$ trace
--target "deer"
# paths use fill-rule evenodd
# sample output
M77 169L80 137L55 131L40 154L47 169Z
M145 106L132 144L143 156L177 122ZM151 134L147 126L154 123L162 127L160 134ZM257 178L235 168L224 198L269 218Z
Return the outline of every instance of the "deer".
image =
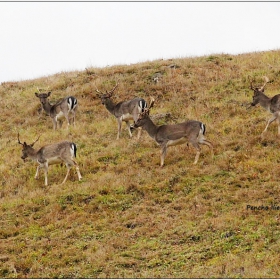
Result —
M39 93L35 92L35 96L39 99L43 109L44 109L47 114L51 117L53 124L53 129L56 130L57 128L57 124L59 121L59 127L63 126L62 125L62 120L64 116L67 121L67 128L69 129L71 122L75 127L75 119L76 111L78 104L78 102L76 98L72 96L69 96L64 98L53 105L52 106L47 98L51 95L51 91L50 91L46 93Z
M46 145L37 150L33 148L34 144L39 140L40 136L31 144L27 144L26 142L21 143L18 132L18 142L22 147L22 154L21 158L25 162L28 157L32 160L37 162L38 164L35 176L35 179L39 180L39 171L41 168L44 170L45 180L45 186L48 186L48 169L49 165L60 164L64 162L67 168L67 173L61 185L65 183L69 175L71 167L75 166L79 182L82 178L77 162L73 159L76 158L77 149L77 146L74 142L64 141L54 144Z
M255 106L258 104L266 110L272 114L272 116L268 121L264 130L261 134L262 138L263 137L269 126L273 121L277 120L278 126L278 136L280 136L280 94L278 94L272 97L271 98L264 94L264 89L268 82L269 82L269 78L265 76L264 77L264 84L260 87L255 87L253 86L253 82L250 78L250 89L254 90L253 100L251 104L250 104L248 108Z
M158 125L154 124L149 115L150 110L154 103L154 99L152 99L150 106L142 113L140 115L138 119L133 126L135 128L141 127L146 130L150 137L154 139L161 148L160 168L163 167L165 158L167 151L167 147L172 146L179 145L190 142L196 150L196 154L195 159L193 164L197 164L201 151L200 144L207 145L211 150L213 156L213 146L211 142L206 140L205 135L206 127L201 121L191 120L176 124Z
M140 113L144 112L145 108L147 108L147 103L144 99L140 98L137 97L131 100L127 101L123 101L116 104L113 102L111 98L114 92L118 85L118 83L111 91L104 93L100 91L96 88L97 95L101 100L102 103L111 114L114 115L117 120L118 124L118 127L117 140L119 140L123 121L126 123L128 130L130 139L132 136L132 126L129 121L132 120L136 121L138 118ZM137 138L139 141L141 134L141 127L138 131Z

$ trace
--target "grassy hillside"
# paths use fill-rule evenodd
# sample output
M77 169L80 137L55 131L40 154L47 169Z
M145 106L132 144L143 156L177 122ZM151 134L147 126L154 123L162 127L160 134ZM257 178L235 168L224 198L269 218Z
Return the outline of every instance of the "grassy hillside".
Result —
M276 123L271 125L264 138L259 137L270 115L259 106L246 110L253 98L248 76L254 77L255 84L263 84L262 75L268 76L270 80L265 93L271 97L280 91L280 50L264 52L235 55L221 54L201 57L151 61L138 64L86 69L81 72L69 72L27 81L1 83L0 89L1 111L0 133L0 278L7 278L191 278L280 277L280 233L279 228L280 210L271 206L280 205L279 177L280 173L279 141ZM213 159L207 146L203 146L198 164L194 166L195 149L184 145L168 148L164 167L160 168L160 149L145 131L138 142L135 133L130 140L124 124L120 139L116 142L117 124L96 95L95 88L104 91L112 89L118 81L119 85L113 98L117 102L137 96L142 97L148 101L151 95L157 100L151 114L171 113L171 120L157 119L158 124L179 122L189 119L201 120L206 126L206 136L215 146ZM49 186L44 188L44 177L42 172L39 180L35 180L36 163L29 161L25 163L21 160L21 147L17 142L18 131L23 142L31 143L41 135L34 148L66 139L75 142L78 146L77 160L84 180L78 182L74 168L66 185L60 185L66 173L65 166L51 166L49 170ZM62 129L53 132L51 118L40 112L39 100L34 95L38 88L53 91L49 101L54 102L62 97L73 95L77 97L79 104L76 126L68 131L64 122ZM266 210L250 210L247 205L268 207ZM152 78L158 73L162 74L159 82L155 83Z

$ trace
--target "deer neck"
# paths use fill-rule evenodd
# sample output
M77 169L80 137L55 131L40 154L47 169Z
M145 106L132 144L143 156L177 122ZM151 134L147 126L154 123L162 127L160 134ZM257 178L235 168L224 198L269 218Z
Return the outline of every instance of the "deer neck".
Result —
M270 111L270 104L271 98L270 98L264 94L262 93L259 98L259 100L260 106L261 106L268 111Z
M37 152L34 148L30 147L28 149L28 157L33 160L36 161L37 160L38 150Z
M143 129L147 131L147 132L150 136L151 137L155 139L156 137L157 132L158 128L158 126L154 124L152 120L148 117L147 116L146 121L143 126Z
M48 100L46 103L42 104L42 106L46 113L50 114L50 113L52 106L49 102Z
M115 109L116 105L111 99L107 99L105 103L105 106L108 111L112 114L115 115Z

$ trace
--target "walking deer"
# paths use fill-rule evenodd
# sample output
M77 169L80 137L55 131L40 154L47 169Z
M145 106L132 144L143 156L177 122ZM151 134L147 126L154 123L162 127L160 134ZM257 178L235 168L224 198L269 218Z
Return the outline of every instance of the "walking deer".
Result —
M130 139L132 137L130 121L131 120L137 121L138 118L140 113L144 112L144 109L147 108L147 103L144 99L140 98L135 98L131 100L127 101L123 101L116 104L113 102L111 98L114 91L117 88L118 84L110 91L106 91L106 93L103 93L97 89L96 88L96 92L99 94L96 96L100 97L102 103L111 114L114 115L117 120L118 124L118 128L117 139L118 140L120 136L122 124L123 120L126 124L129 132ZM141 135L141 127L138 131L137 139L139 139Z
M67 168L67 173L62 183L63 184L66 182L72 166L75 166L79 182L82 178L78 165L74 159L76 157L77 147L75 143L67 141L63 141L58 143L44 146L37 150L33 148L34 144L38 141L40 136L33 143L29 145L26 142L22 143L19 138L19 132L18 135L18 143L22 145L22 155L21 157L25 162L28 157L32 160L38 162L37 171L36 169L35 179L39 179L39 172L40 168L44 168L45 180L45 186L49 185L48 184L48 177L47 179L48 171L48 166L54 164L65 163Z
M213 145L208 141L204 138L205 132L205 125L198 121L192 120L177 124L163 125L158 126L153 123L149 116L150 109L153 105L154 101L152 101L148 109L141 113L138 119L134 124L135 128L139 127L143 127L147 132L157 143L161 148L161 157L160 166L163 167L167 149L168 147L183 144L189 142L193 145L197 152L195 157L194 164L197 164L201 151L199 144L206 145L211 148L213 154Z
M75 124L75 119L76 111L78 104L77 100L76 98L72 96L66 97L59 101L55 104L51 105L48 99L48 98L51 94L51 92L45 93L37 93L36 91L35 96L39 98L41 104L46 113L52 118L54 131L55 130L57 129L57 124L59 121L59 127L63 126L62 125L62 121L63 117L65 117L67 121L67 127L69 128L71 122L74 126Z
M278 94L272 97L271 98L264 94L264 89L266 85L269 81L268 77L265 76L264 79L265 80L264 84L260 87L254 87L253 84L252 80L250 80L250 88L254 91L253 100L250 106L248 107L254 106L258 104L272 114L272 117L269 119L265 128L261 135L263 136L266 131L271 123L276 120L278 124L278 136L280 136L280 94Z

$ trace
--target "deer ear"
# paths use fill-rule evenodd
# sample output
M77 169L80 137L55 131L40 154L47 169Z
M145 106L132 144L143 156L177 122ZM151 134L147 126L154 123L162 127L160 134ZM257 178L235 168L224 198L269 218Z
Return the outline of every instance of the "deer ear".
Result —
M47 96L49 97L51 94L51 92L48 92Z
M37 96L38 98L38 93L36 92L35 91L35 96Z

